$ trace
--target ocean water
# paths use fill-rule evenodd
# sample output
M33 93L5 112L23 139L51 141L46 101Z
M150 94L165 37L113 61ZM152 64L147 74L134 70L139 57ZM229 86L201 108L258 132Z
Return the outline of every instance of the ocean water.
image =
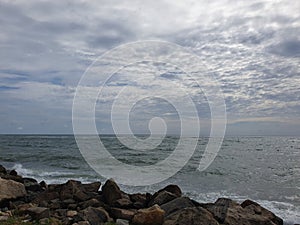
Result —
M254 200L283 218L286 224L300 223L300 137L226 137L218 155L208 169L202 172L197 170L200 159L208 141L207 137L200 137L197 147L193 156L184 168L172 177L165 181L154 185L144 187L120 186L126 192L153 192L171 183L178 184L186 195L200 202L213 202L220 197L228 197L240 202L246 199ZM0 135L0 164L10 169L16 169L20 175L36 178L39 182L44 180L48 183L62 183L70 179L75 179L84 182L99 181L103 182L107 180L92 170L81 155L73 136L63 135ZM125 163L142 166L154 164L168 156L174 149L178 142L178 137L167 136L157 148L142 153L135 150L129 149L122 145L115 136L100 136L101 140L113 156Z

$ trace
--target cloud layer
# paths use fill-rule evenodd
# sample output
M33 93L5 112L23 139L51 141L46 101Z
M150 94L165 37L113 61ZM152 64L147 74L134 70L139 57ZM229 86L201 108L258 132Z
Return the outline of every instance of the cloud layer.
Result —
M219 80L226 101L228 120L228 134L278 134L297 135L300 130L300 91L299 87L300 81L300 2L259 0L255 1L235 1L231 0L213 1L111 1L24 1L0 1L0 22L1 26L0 41L0 103L1 133L72 133L72 103L77 84L85 70L98 56L115 47L129 42L152 39L173 42L198 55L201 62L207 66L207 73ZM106 133L113 132L109 122L111 106L118 91L125 87L130 91L126 94L141 92L147 90L152 94L156 89L163 90L180 100L180 94L170 85L177 82L184 85L187 92L198 105L199 117L208 129L210 112L204 95L199 88L195 88L192 84L183 82L184 72L166 65L141 63L122 70L115 74L108 83L105 94L97 103L97 118L99 131ZM133 130L137 132L146 132L148 128L144 125L152 116L157 116L161 113L175 133L179 128L171 122L178 119L172 107L160 102L149 102L145 99L132 110ZM154 73L158 80L151 80Z

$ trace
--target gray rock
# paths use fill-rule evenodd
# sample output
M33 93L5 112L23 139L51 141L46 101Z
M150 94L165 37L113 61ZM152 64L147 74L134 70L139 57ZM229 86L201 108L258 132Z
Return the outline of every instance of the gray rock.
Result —
M110 218L108 213L101 207L96 208L92 207L89 207L85 209L81 211L80 210L80 215L84 221L88 221L90 224L91 225L98 225L106 222L111 221L111 218Z
M149 204L147 205L152 206L156 204L161 205L162 205L168 202L173 200L174 199L178 197L174 194L164 190L160 192L149 202Z

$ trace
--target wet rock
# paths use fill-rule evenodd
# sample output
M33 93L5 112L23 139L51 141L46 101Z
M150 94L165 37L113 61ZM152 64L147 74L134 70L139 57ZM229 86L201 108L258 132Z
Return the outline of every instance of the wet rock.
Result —
M157 205L155 205L151 207L146 209L142 209L138 210L136 214L134 216L131 222L134 225L159 225L163 224L164 220L164 218L165 212Z
M137 210L131 210L116 208L111 208L110 213L114 219L120 219L131 220L135 214L136 214Z
M28 209L27 212L34 220L39 220L44 218L48 218L50 217L50 213L49 208L39 207L32 207Z
M156 204L161 205L166 203L178 197L174 194L164 190L160 192L155 196L156 195L154 195L152 200L150 201L148 205L151 206Z
M109 180L108 179L104 185L103 184L102 190L102 194L105 201L107 203L110 205L114 205L112 204L117 200L122 198L122 193L120 189L117 184L116 184L114 180L110 179Z
M0 178L0 203L5 200L14 199L18 198L19 197L24 197L27 193L24 185L18 182L12 180L8 180Z
M161 208L165 211L166 215L167 216L176 211L185 208L190 207L194 207L194 206L191 200L187 197L179 197L181 198L177 198L169 202L162 205L161 204Z
M165 223L164 221L163 225L179 225L177 224L184 225L219 225L219 224L214 218L212 214L207 210L201 207L187 207L189 208L184 208L177 211L176 211L165 218Z
M129 196L131 201L133 202L133 207L137 209L144 208L147 206L149 201L148 200L146 194L136 193L137 194L132 194Z

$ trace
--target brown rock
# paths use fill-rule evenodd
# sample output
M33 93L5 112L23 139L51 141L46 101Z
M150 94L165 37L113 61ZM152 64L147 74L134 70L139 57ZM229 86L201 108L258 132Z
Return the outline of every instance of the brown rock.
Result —
M83 220L87 221L91 224L89 225L98 225L106 222L111 221L111 218L110 218L108 213L101 207L96 208L92 207L89 207L85 209L81 211L80 210L80 214Z
M161 205L161 208L165 211L166 215L167 216L176 211L185 208L190 207L194 207L194 205L191 200L187 197L179 197L181 198L177 198L165 204Z
M133 225L159 225L163 224L164 220L164 218L165 212L157 205L155 205L151 207L146 209L142 209L138 210L136 214L134 216L131 222L132 222Z
M120 219L131 220L135 214L136 214L137 210L131 210L116 208L111 208L111 211L110 212L113 218L116 219Z
M151 206L156 204L161 205L166 203L178 197L174 194L164 190L160 192L154 197L153 195L153 198L149 203L148 205Z
M190 208L185 208L177 211L166 217L164 222L163 225L213 225L218 225L220 224L216 221L211 213L205 209L201 207L188 207Z
M103 207L104 205L105 204L96 199L92 198L92 199L82 202L78 205L81 209L84 209L90 207L98 207L102 206Z
M82 184L83 189L87 192L98 192L100 188L101 184L101 182L94 182L92 183L86 184Z
M73 217L77 215L78 213L79 212L72 210L70 210L66 212L66 216L69 217Z
M18 182L12 180L8 180L0 178L0 202L4 200L15 199L19 197L24 197L26 194L25 186L22 184Z
M45 218L49 218L50 216L50 210L48 208L40 207L32 207L28 209L27 212L34 220L39 220Z
M113 203L117 200L122 198L122 193L120 189L113 179L108 179L104 185L103 184L102 190L102 194L104 199L109 205L113 205Z
M283 220L275 215L275 214L261 206L257 203L253 201L249 200L245 200L240 206L250 211L254 214L262 215L262 216L266 217L277 225L283 225Z
M177 196L177 197L181 197L182 196L182 192L180 188L178 187L180 186L175 185L171 185L173 184L169 185L162 189L161 191L167 191Z
M254 208L253 206L258 207L253 204L251 206L247 203L243 203L244 209L241 205L230 199L220 198L214 203L216 204L212 204L202 205L209 211L210 211L218 222L227 225L241 225L239 224L248 225L271 225L282 224L281 221L275 222L271 220L275 218L270 216L268 213L262 214L262 209Z
M130 200L131 199L123 198L121 199L119 199L114 202L113 206L119 208L126 208L124 209L128 208L131 208L133 204Z

